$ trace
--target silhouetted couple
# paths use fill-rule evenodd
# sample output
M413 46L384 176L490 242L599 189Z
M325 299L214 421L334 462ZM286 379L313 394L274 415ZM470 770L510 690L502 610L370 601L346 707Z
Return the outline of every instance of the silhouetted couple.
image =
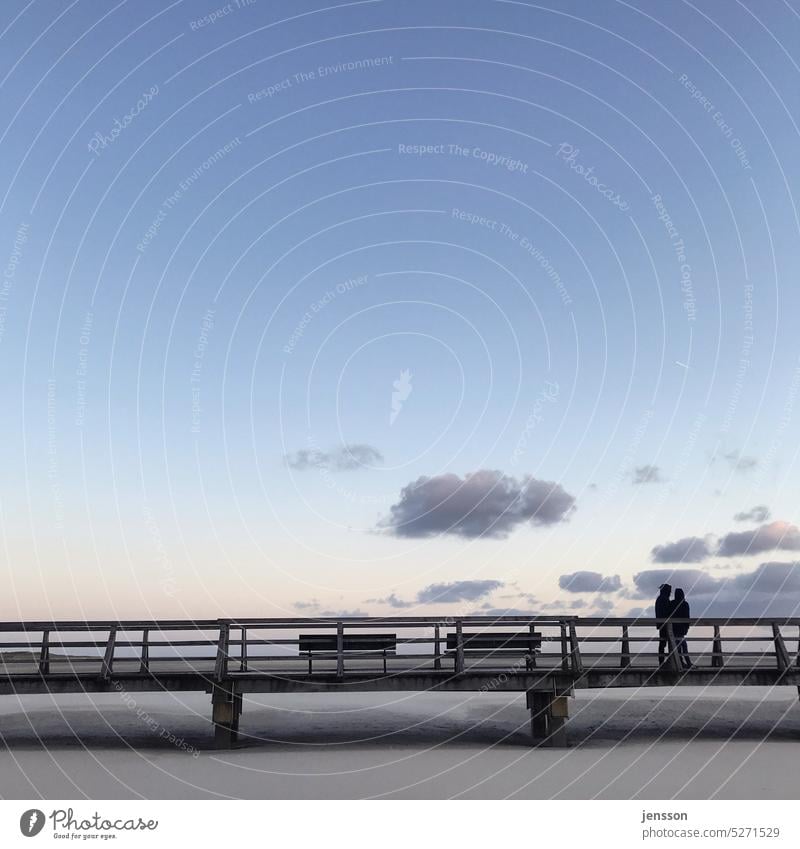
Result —
M659 620L665 620L658 626L659 636L658 653L660 666L665 666L668 643L668 626L671 620L688 620L690 616L690 608L683 589L677 587L673 599L669 598L673 588L668 584L662 584L659 588L659 594L655 603L655 617ZM681 666L685 669L691 668L692 664L688 651L686 638L689 628L688 622L677 621L672 623L672 629L677 653Z

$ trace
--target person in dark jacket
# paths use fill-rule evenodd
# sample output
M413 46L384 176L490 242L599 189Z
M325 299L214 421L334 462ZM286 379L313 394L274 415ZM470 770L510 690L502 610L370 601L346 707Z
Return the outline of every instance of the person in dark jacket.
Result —
M659 665L664 665L666 657L666 651L668 644L666 620L672 615L673 603L670 598L672 589L671 585L664 583L659 588L659 594L655 602L655 617L659 620L665 620L657 626L659 634L658 651Z
M676 641L677 653L683 668L686 669L691 668L692 664L688 651L686 638L689 628L689 624L678 621L673 624L673 631ZM688 620L690 617L690 607L682 588L676 588L671 616L675 620Z

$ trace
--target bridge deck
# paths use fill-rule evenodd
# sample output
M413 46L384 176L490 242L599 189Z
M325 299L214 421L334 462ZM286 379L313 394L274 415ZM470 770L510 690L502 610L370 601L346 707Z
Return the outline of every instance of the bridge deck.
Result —
M220 744L234 740L244 692L403 690L494 690L526 692L534 736L564 742L565 698L577 688L662 686L800 685L800 619L692 619L687 643L692 668L682 669L673 623L646 619L593 619L530 617L467 617L445 620L429 618L275 619L115 622L0 622L0 694L127 691L198 690L211 693L214 724ZM665 643L659 658L659 628Z

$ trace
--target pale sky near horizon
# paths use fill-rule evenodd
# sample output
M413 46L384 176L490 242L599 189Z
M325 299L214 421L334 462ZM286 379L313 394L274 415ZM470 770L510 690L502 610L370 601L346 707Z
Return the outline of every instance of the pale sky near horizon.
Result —
M3 380L0 619L483 612L522 610L624 615L648 607L654 585L675 570L698 606L720 614L800 610L797 459L800 339L792 323L800 308L799 265L800 9L796 2L514 0L321 2L317 0L69 3L8 1L0 18L0 90L3 96L0 173L0 366Z

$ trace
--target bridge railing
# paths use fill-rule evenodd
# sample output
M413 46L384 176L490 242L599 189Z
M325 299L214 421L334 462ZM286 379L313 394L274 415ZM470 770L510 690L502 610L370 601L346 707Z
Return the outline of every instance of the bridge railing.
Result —
M436 670L457 674L465 672L559 670L574 676L590 670L680 669L677 632L688 623L687 650L695 669L759 668L783 671L800 667L800 618L754 618L673 620L531 616L468 616L460 617L394 617L292 618L199 620L0 622L0 675L86 673L109 679L115 674L154 674L163 670L198 673L217 681L235 674L293 674L307 669L301 662L308 658L307 674L336 674L374 670L389 674ZM663 656L659 656L659 638L665 639ZM320 636L309 640L309 632Z

